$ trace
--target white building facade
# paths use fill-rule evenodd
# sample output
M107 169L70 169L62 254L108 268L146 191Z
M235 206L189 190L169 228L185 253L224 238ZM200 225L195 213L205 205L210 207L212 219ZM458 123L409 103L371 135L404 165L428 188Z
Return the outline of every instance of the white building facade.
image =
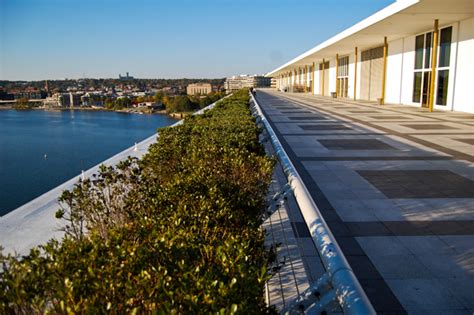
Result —
M434 109L474 113L474 0L400 0L355 25L267 74L277 79L277 89L282 91L301 92L349 99L374 101L390 104L403 104Z

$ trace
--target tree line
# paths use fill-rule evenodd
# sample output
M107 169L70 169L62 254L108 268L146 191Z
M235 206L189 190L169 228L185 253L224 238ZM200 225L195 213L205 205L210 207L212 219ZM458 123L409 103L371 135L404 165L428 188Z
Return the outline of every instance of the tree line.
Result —
M224 96L225 92L212 92L206 95L169 95L160 91L152 96L141 96L133 98L124 97L115 99L109 98L105 99L104 104L105 108L113 110L121 110L125 108L129 108L133 106L133 104L138 104L144 102L153 102L162 104L168 113L175 113L192 112L203 108L215 102Z

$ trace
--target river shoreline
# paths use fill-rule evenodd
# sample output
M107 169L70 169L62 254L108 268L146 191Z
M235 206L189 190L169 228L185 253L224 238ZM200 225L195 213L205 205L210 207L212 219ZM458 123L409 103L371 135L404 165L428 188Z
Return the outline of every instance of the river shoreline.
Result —
M169 113L165 110L141 110L141 108L132 108L117 110L98 107L97 108L89 107L77 107L55 108L38 107L26 108L15 108L9 104L5 106L0 106L0 110L34 111L48 111L52 112L75 111L88 111L109 112L113 112L129 114L145 114L149 115L151 114L166 115L174 119L181 119L191 113Z

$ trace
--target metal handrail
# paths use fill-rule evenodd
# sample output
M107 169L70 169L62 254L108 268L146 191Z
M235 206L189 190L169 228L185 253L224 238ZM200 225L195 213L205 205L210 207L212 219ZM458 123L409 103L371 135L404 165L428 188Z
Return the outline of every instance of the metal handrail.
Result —
M255 97L251 93L251 99L254 105L256 114L260 117L261 121L265 127L275 151L287 177L288 181L311 235L311 237L319 253L326 270L326 274L306 291L302 294L292 303L281 312L287 314L298 313L302 310L306 310L318 301L313 301L315 294L323 284L328 283L332 289L328 296L330 295L336 298L344 313L347 314L376 314L374 309L336 241L336 240L324 219L297 171L287 154L263 112ZM323 297L319 301L323 301Z

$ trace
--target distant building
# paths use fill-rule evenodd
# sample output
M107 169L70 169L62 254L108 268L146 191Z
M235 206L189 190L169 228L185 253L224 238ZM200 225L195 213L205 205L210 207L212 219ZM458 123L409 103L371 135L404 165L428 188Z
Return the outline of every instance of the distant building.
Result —
M49 108L58 107L60 106L60 102L59 98L61 94L59 93L54 93L54 94L48 97L43 100L43 104L44 106Z
M123 81L133 80L134 78L134 77L129 75L129 71L128 73L127 71L125 76L121 76L123 75L119 74L119 79Z
M81 98L82 94L69 92L70 93L57 93L53 94L53 96L47 98L47 101L43 102L46 106L46 104L62 107L76 107L81 105Z
M88 92L80 97L81 99L82 106L86 106L97 107L103 106L103 102L101 96L97 94L91 93Z
M270 87L271 82L271 78L267 77L254 75L255 76L243 75L238 76L234 76L226 79L224 86L227 92L237 91L243 88L249 88Z
M148 108L152 110L164 109L164 105L162 103L154 102L143 102L135 104L132 106L137 108L141 108L145 107Z
M187 95L206 95L212 92L212 87L210 83L192 83L194 84L189 84L187 87Z
M277 87L277 79L273 77L271 79L271 88L276 89Z

